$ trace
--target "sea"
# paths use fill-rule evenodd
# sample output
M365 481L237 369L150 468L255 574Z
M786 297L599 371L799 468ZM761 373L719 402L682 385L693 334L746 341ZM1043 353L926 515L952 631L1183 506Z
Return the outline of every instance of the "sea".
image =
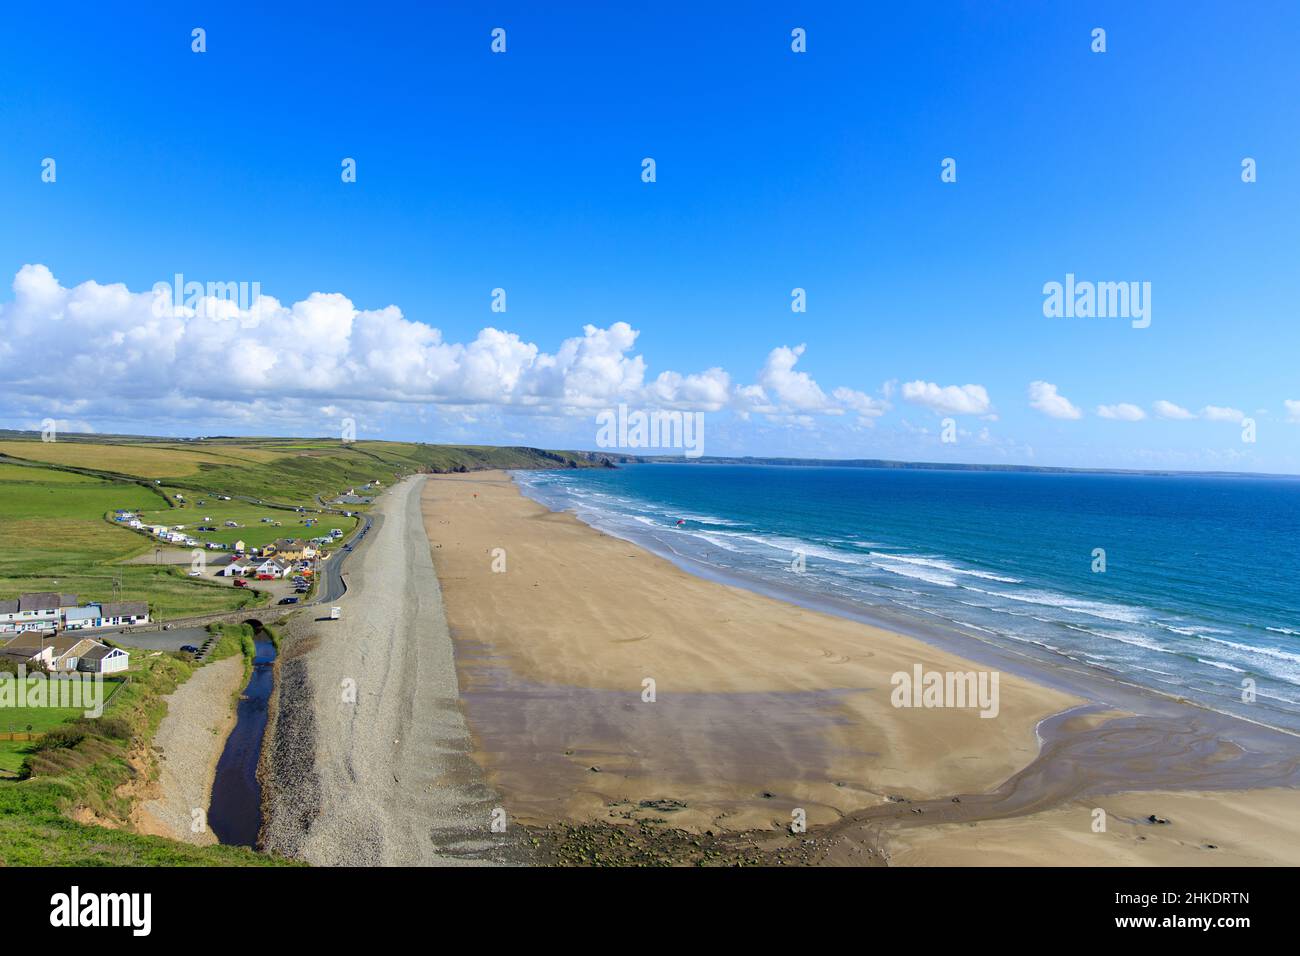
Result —
M570 511L600 531L640 544L688 569L817 606L849 608L887 626L914 620L920 632L977 638L1043 664L1067 664L1280 729L1300 733L1300 480L1282 477L1064 473L646 462L609 469L515 472L522 492L556 511Z

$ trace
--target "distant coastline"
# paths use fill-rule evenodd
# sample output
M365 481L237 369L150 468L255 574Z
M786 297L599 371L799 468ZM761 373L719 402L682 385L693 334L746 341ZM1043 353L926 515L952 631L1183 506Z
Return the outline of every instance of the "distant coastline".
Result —
M639 456L610 454L609 458L616 463L632 462L652 464L675 463L698 465L718 464L805 467L828 467L1025 473L1064 474L1109 474L1133 476L1200 477L1232 477L1300 480L1300 475L1278 473L1223 471L1188 471L1173 469L1134 469L1002 464L917 462L883 459L823 459L745 456L736 457L706 456L691 458L680 456Z

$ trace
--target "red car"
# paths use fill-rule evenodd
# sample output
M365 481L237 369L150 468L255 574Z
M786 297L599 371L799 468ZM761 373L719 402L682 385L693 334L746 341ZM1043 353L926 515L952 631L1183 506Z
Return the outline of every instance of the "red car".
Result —
M234 586L244 588L248 587L248 581L244 579L236 579L234 582Z

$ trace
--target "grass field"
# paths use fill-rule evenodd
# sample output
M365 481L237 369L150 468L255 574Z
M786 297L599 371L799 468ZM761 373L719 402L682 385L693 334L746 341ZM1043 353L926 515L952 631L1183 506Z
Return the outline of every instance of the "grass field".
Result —
M76 593L85 600L144 600L159 621L237 609L261 600L256 594L186 577L184 566L121 563L156 548L152 539L106 520L116 508L134 510L146 521L173 526L181 523L198 540L260 547L280 537L314 538L337 528L349 534L358 522L353 518L322 514L318 526L307 528L308 515L239 500L245 498L317 510L317 495L328 498L378 479L386 486L399 477L419 471L451 472L491 468L581 467L593 464L576 453L482 446L448 446L378 442L348 443L324 439L224 439L180 443L142 439L40 441L0 438L0 455L49 467L0 461L0 599L43 590ZM214 524L218 531L201 533L194 530L200 524ZM179 492L187 501L176 508L169 501ZM234 520L244 527L225 528L224 521ZM220 501L213 493L232 496L232 501Z
M0 733L28 732L40 734L68 720L82 715L82 710L74 708L38 707L16 707L0 706ZM0 740L0 773L16 776L31 748L31 742ZM28 684L33 683L40 678L28 678Z
M196 472L202 463L227 464L231 459L187 449L124 444L103 444L64 441L44 442L0 441L0 454L43 463L72 466L148 479L178 477Z
M211 498L189 498L190 492L182 490L187 499L181 507L141 512L140 519L149 524L185 525L185 532L204 542L231 544L241 539L250 547L260 547L278 538L309 538L321 536L336 528L348 535L355 527L358 519L337 515L316 513L315 509L305 513L258 505L239 500L223 501ZM217 527L215 532L199 532L195 529L200 525ZM228 520L236 521L241 527L228 529L223 523ZM166 488L166 492L174 497L176 489ZM310 527L305 523L312 519L317 523ZM201 506L197 505L199 500L206 502Z
M238 609L256 602L255 594L188 580L182 568L119 563L153 547L144 537L105 522L104 515L117 508L156 509L165 499L136 483L87 479L56 470L8 466L23 473L21 482L0 478L0 598L11 598L27 592L48 591L78 594L82 602L93 600L107 601L117 599L150 602L154 614L161 619Z

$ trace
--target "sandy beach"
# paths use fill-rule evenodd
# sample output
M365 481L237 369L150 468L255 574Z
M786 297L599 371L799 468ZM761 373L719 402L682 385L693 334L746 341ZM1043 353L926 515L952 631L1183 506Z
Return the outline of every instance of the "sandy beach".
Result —
M1295 828L1277 820L1281 808L1300 809L1300 791L1280 787L1232 795L1158 793L1159 799L1109 798L1117 823L1100 839L1090 828L1093 790L1123 792L1122 779L1199 781L1196 786L1217 790L1256 766L1245 751L1214 740L1213 721L1191 710L1156 720L1138 719L1009 673L1001 673L998 716L983 719L975 709L894 707L890 677L899 671L979 671L979 666L919 640L697 577L652 554L523 497L505 472L430 477L423 487L423 515L456 649L460 689L476 759L514 817L532 824L648 821L699 833L788 832L794 814L802 810L818 848L811 863L958 863L986 854L988 863L1059 863L1075 841L1092 839L1078 863L1300 862ZM1131 833L1150 814L1169 819L1157 840ZM1261 770L1259 784L1294 780L1294 762ZM1142 767L1125 763L1126 754L1144 752L1157 741Z

